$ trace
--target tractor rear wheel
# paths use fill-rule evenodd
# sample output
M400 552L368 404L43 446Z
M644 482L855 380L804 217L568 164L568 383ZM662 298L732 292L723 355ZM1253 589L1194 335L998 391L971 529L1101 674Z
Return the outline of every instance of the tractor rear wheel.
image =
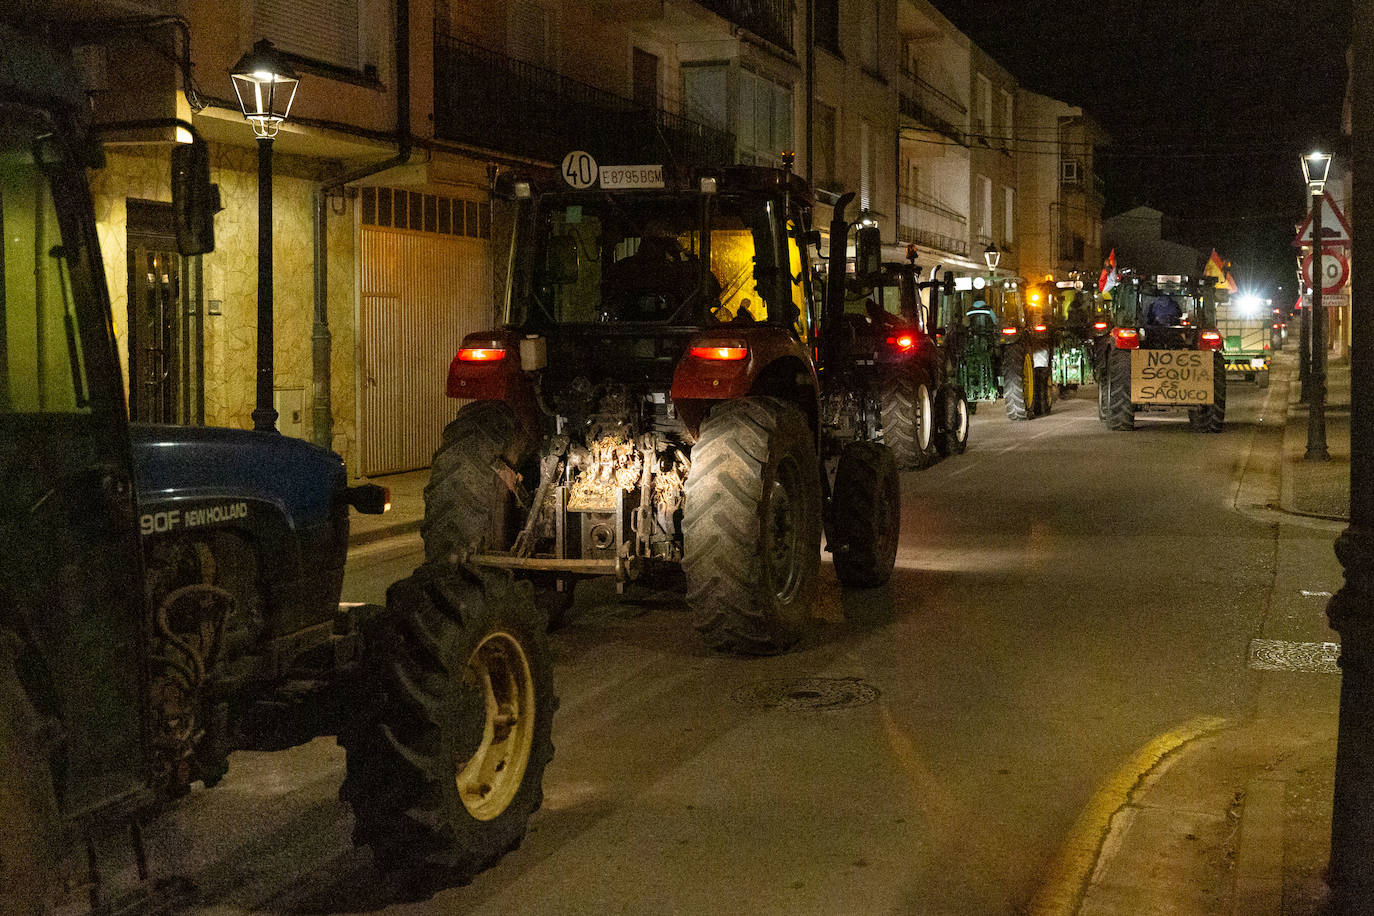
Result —
M58 873L62 847L62 822L53 785L51 768L39 736L42 721L18 675L17 655L22 646L20 639L9 630L0 630L0 916L28 916L48 912L46 904Z
M1003 393L1008 418L1012 420L1027 420L1034 416L1036 379L1030 350L1020 341L1009 345L1003 352L1001 362Z
M892 449L899 467L905 469L919 469L927 467L938 458L935 401L929 381L923 373L913 374L897 373L887 379L882 387L880 408L885 443Z
M1226 379L1224 361L1220 355L1214 353L1214 381L1213 404L1189 409L1189 420L1191 429L1198 432L1220 433L1223 429L1226 409Z
M421 529L427 561L459 562L467 553L480 548L507 549L510 543L491 543L498 528L497 512L505 507L509 490L493 468L502 464L512 469L519 467L529 445L511 408L499 401L477 401L464 406L444 430L440 446L434 455L430 478L424 492L425 509Z
M966 450L969 430L969 417L972 412L972 406L967 400L964 390L956 385L948 385L943 391L939 400L942 422L937 441L938 450L942 456L963 454Z
M542 802L542 774L553 753L551 726L556 703L546 625L532 605L528 585L512 583L508 575L429 563L388 589L387 612L376 624L367 648L361 713L339 739L346 749L346 774L339 796L354 809L354 843L369 846L381 868L408 871L430 887L466 883L522 841L529 818Z
M721 650L755 655L780 653L799 639L815 605L822 519L819 465L806 419L795 406L772 397L748 397L720 403L702 424L685 487L683 514L684 552L682 566L687 583L687 600L695 612L697 629L708 646Z
M845 585L872 587L887 583L894 566L900 532L900 495L898 469L890 449L876 442L853 442L844 447L839 460L831 508L833 529L837 542L832 544L833 562L838 579Z
M1131 375L1132 351L1113 349L1108 354L1108 364L1104 379L1107 386L1107 410L1106 422L1110 430L1121 431L1134 429L1134 406L1131 400Z

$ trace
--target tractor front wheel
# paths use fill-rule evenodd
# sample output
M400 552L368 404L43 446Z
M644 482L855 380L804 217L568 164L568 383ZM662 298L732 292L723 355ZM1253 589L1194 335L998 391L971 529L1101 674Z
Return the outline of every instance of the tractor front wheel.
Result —
M551 726L556 703L546 625L532 605L528 585L513 583L507 575L444 564L423 566L388 590L386 614L378 621L367 648L361 713L339 739L346 749L346 774L339 796L354 809L354 843L369 846L381 868L407 871L433 887L465 883L521 843L530 817L542 802L542 774L553 753Z
M899 467L906 469L921 469L929 466L938 458L935 401L929 381L922 372L915 375L899 373L887 379L882 388L880 409L885 443L891 448Z
M939 400L942 422L937 441L938 450L942 456L957 455L962 454L966 451L969 431L969 417L972 412L972 406L967 400L964 390L958 385L948 385L943 391Z

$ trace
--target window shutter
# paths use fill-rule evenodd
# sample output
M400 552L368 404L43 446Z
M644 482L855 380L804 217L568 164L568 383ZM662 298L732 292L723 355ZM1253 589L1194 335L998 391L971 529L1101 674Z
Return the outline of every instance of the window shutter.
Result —
M254 37L270 39L281 50L313 60L357 70L361 65L358 0L255 0Z

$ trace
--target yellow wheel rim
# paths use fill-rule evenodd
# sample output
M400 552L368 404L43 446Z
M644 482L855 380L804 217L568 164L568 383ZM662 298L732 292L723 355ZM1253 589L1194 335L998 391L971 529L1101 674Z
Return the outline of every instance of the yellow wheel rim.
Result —
M536 717L536 694L528 660L518 640L507 632L496 632L487 636L470 657L464 675L465 686L484 691L485 719L481 741L469 759L457 761L456 789L465 807L474 818L485 821L494 819L504 812L519 790L531 755Z
M1025 393L1025 399L1027 408L1029 411L1034 403L1035 391L1034 366L1033 359L1031 353L1026 353L1023 359L1023 386Z

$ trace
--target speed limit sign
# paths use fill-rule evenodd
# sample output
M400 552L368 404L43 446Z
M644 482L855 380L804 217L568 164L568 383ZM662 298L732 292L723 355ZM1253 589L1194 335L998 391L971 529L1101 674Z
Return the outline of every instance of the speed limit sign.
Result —
M561 173L565 181L572 187L576 189L583 189L591 187L597 181L599 170L595 159L588 153L584 151L574 151L567 154L562 162Z
M1349 276L1349 264L1344 255L1334 248L1323 248L1320 270L1323 294L1335 294L1345 286ZM1304 283L1309 287L1313 285L1312 266L1313 256L1308 252L1302 263Z

